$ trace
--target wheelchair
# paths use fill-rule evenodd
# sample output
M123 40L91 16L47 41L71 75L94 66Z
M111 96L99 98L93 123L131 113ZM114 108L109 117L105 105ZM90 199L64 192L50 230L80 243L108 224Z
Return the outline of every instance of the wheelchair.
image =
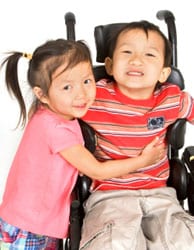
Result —
M186 129L186 119L179 119L168 128L167 136L168 144L168 155L170 166L170 176L167 183L170 186L175 188L179 202L184 208L184 203L187 198L189 214L194 215L194 146L190 146L185 148L181 156L180 156L180 151L184 146L184 141ZM65 250L78 250L81 236L81 229L84 212L82 204L88 197L90 193L89 188L91 181L87 176L80 176L77 181L74 191L74 199L71 205L70 217L69 236L66 240L65 245ZM114 23L110 24L102 25L94 27L94 34L97 54L96 57L96 62L100 64L93 67L95 77L96 81L102 78L111 78L107 74L103 63L108 52L108 37L111 32L121 28L121 27L127 23ZM162 10L157 12L156 16L159 20L163 20L166 22L168 33L168 37L172 46L172 58L171 65L172 71L167 81L177 85L178 85L182 91L184 88L184 79L177 66L177 40L175 20L173 13L167 10ZM96 143L95 131L90 126L80 119L80 125L85 141L85 146L94 154ZM75 15L69 12L65 14L65 20L67 32L67 39L75 40Z

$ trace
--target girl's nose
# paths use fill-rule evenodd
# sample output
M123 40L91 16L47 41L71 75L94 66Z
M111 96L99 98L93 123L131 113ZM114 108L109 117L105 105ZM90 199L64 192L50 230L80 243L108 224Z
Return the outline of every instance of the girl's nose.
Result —
M77 98L82 99L80 98L85 98L86 94L86 91L84 87L82 86L80 86L77 91Z

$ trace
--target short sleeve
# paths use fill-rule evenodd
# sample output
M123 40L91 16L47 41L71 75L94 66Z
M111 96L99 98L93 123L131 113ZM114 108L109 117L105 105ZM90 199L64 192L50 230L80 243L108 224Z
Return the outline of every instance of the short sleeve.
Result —
M81 144L83 145L84 143L81 131L79 124L77 120L72 120L74 121L56 122L57 123L50 122L52 123L47 126L47 132L46 130L48 141L46 142L48 142L51 152L54 153L60 152L60 151L65 149L76 145Z

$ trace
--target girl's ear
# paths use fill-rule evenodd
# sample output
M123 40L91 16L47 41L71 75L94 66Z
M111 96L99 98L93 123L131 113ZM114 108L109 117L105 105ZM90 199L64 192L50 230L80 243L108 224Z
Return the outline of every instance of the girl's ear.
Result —
M33 88L33 91L38 100L40 100L41 103L45 104L49 103L48 102L47 96L43 93L43 90L39 87L37 86Z
M171 68L169 67L164 67L160 75L159 82L162 83L166 81L169 76L171 72Z
M110 57L106 57L105 60L105 68L108 75L112 76L112 59Z

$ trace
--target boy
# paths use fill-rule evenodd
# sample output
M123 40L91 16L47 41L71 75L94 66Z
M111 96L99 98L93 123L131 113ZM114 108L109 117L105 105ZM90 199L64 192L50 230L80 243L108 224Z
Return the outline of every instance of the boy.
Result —
M194 125L194 99L187 93L182 91L176 86L165 82L170 74L171 48L168 40L157 26L145 21L129 23L117 33L110 43L108 57L104 60L107 73L113 77L113 82L108 79L102 79L97 84L97 93L95 101L84 118L89 123L98 131L98 147L95 155L99 160L120 159L137 156L145 145L157 134L165 143L167 127L179 118L185 118ZM118 178L114 178L103 181L93 181L93 192L86 203L85 211L86 215L84 221L80 249L94 250L99 249L117 249L121 250L166 249L194 249L194 219L183 210L178 201L174 189L166 186L166 182L169 176L169 164L167 154L161 161L155 164Z

